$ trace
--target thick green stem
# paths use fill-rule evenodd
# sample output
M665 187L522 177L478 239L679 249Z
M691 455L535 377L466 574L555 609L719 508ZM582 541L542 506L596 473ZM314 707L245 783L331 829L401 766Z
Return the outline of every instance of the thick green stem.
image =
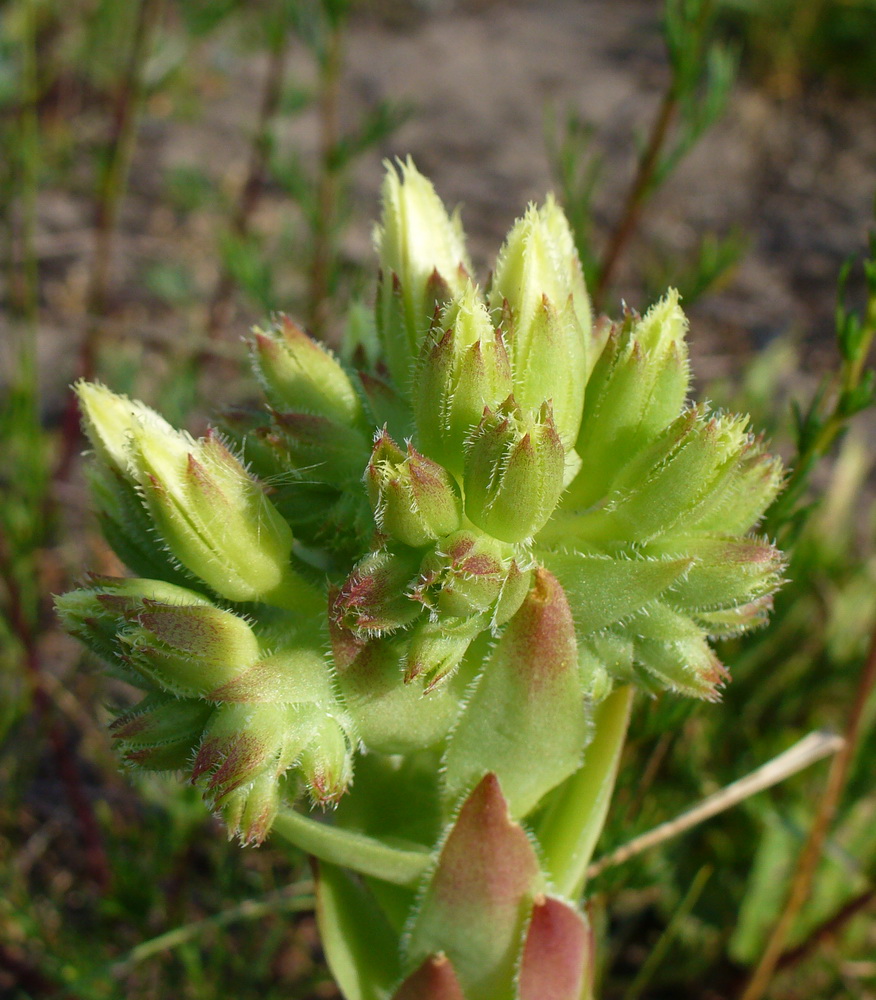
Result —
M556 891L573 900L583 892L588 866L605 822L628 726L633 692L633 687L628 685L617 689L596 708L594 715L594 736L586 751L582 767L564 783L536 830L547 872Z
M361 874L373 876L396 885L405 885L416 881L429 865L431 853L419 845L396 847L370 836L317 821L291 810L279 813L273 824L273 832L283 837L294 845L321 860L357 871Z

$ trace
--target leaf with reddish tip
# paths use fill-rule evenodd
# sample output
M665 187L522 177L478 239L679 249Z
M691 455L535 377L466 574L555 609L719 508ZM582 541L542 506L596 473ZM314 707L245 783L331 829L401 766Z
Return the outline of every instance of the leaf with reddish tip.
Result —
M570 905L552 897L541 897L535 901L524 945L520 970L518 1000L580 1000L585 979L589 975L592 958L592 944L590 931L583 916Z
M441 851L439 860L413 925L407 947L409 967L416 966L430 956L442 952L449 956L467 1000L512 1000L514 993L514 974L519 945L534 896L542 889L542 879L536 854L523 829L511 819L498 779L495 774L487 774L465 801Z
M393 996L393 1000L465 1000L460 986L452 965L445 955L439 954L426 959L416 972L407 978Z
M474 785L487 770L497 773L514 817L525 816L546 793L578 768L589 733L583 682L578 666L574 626L566 595L556 578L542 568L534 573L534 586L508 625L467 706L460 723L450 737L445 757L445 792L451 801Z

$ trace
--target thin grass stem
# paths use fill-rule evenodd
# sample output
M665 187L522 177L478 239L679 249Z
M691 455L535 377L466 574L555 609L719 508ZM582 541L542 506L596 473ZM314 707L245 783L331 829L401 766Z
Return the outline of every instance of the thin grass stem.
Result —
M838 809L849 775L862 732L865 710L871 695L876 687L876 628L874 628L868 653L864 663L849 713L842 745L834 758L828 775L827 782L805 844L799 856L786 903L770 935L760 960L740 996L740 1000L760 1000L764 995L779 964L795 921L809 897L829 829Z
M608 868L621 864L644 851L671 839L745 800L755 794L783 781L824 757L842 752L846 744L842 737L828 732L813 732L776 757L749 774L707 797L691 809L637 837L590 865L587 872L588 878L594 877Z

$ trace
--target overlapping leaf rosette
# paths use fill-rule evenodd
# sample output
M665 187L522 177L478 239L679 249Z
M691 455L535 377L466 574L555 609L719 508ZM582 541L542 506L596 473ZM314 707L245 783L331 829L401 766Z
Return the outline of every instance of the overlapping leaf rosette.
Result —
M361 321L339 359L283 316L253 336L251 354L268 406L228 414L222 431L194 441L145 407L93 384L78 386L93 458L93 492L106 537L138 578L100 579L58 601L67 625L146 695L113 725L125 759L144 767L186 770L245 840L260 842L271 828L320 858L319 917L329 962L346 996L402 1000L577 1000L590 994L590 932L576 904L608 804L634 687L716 699L727 674L709 642L763 624L782 570L781 554L753 530L781 485L782 471L741 417L690 404L685 318L673 291L644 314L592 325L588 297L567 221L555 201L530 208L510 231L487 286L476 284L457 215L450 218L427 180L409 162L388 170L376 242L381 267L373 328ZM290 806L306 793L314 804L340 803L327 822Z

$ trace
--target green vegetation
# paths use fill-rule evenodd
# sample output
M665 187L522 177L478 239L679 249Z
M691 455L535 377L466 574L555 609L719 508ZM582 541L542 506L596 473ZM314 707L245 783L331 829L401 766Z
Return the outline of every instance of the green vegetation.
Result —
M374 278L346 258L342 236L368 222L353 215L348 194L355 159L379 147L411 110L384 103L347 128L341 71L351 10L342 2L155 0L9 0L0 14L0 228L4 280L0 434L0 993L17 998L336 998L315 928L313 882L306 856L275 835L258 849L230 844L194 789L171 777L120 771L106 732L111 717L135 703L131 686L101 676L94 658L62 635L51 599L81 582L84 566L117 575L121 568L88 511L76 406L55 390L42 326L48 313L64 315L70 381L83 374L150 402L175 424L196 429L219 397L247 404L255 395L238 337L279 308L336 343L344 316L356 344L342 360L355 369L373 362L373 333L363 305ZM768 512L765 529L791 557L767 628L723 641L717 653L733 674L717 707L666 694L637 698L612 806L590 872L588 914L598 940L597 995L609 998L771 998L875 996L876 841L874 818L876 565L870 352L876 321L876 251L841 276L833 369L815 386L791 330L749 359L743 375L700 388L713 407L749 413L790 470L788 487ZM873 6L866 0L787 5L673 0L667 4L669 90L640 152L638 174L603 246L594 239L590 211L599 173L598 137L574 118L551 130L550 159L591 287L608 296L618 259L628 257L649 303L669 283L694 300L727 280L746 247L745 233L705 237L691 260L659 260L637 240L639 219L670 172L731 102L735 54L777 93L792 94L816 75L862 91L870 85ZM230 186L207 157L167 167L159 155L142 156L150 122L169 116L197 128L230 80L229 59L251 67L253 117L247 135L234 135L243 169ZM615 865L598 863L823 728L847 736L846 749ZM37 245L37 199L60 190L81 213L85 266L61 288L49 250ZM143 232L134 274L114 269L123 228ZM149 252L151 226L173 226L179 250L169 258ZM301 116L316 114L319 137L309 148L298 141ZM155 199L148 207L131 196L131 177ZM317 505L332 491L313 491Z

